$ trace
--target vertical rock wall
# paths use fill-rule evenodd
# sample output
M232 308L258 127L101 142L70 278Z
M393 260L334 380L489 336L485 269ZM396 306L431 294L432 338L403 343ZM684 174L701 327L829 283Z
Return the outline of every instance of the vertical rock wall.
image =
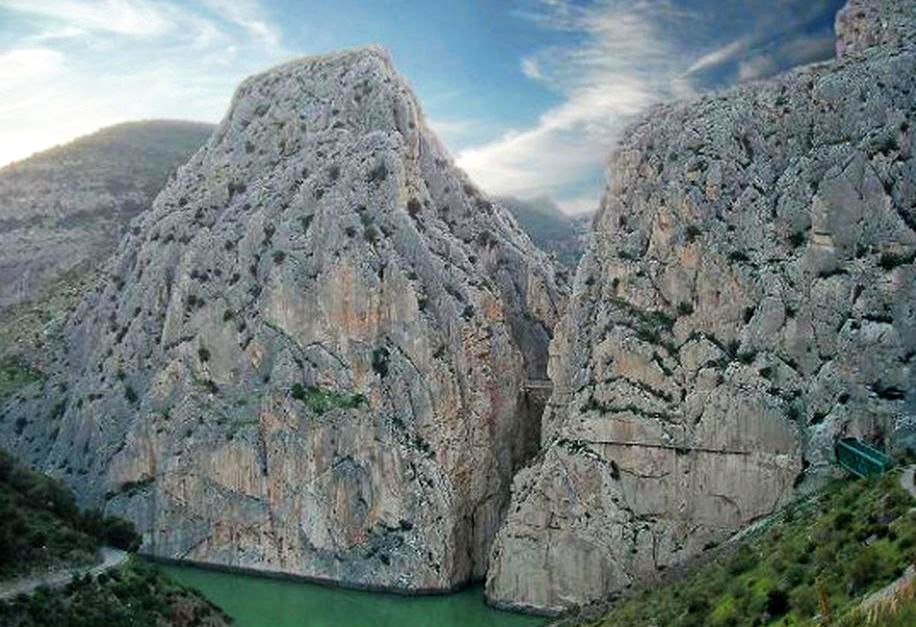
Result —
M842 60L799 70L773 80L740 87L693 102L658 107L625 134L609 165L609 186L596 225L595 242L579 266L570 306L551 347L554 392L544 419L542 456L515 478L508 519L494 545L487 585L488 598L499 604L555 611L599 599L649 579L703 551L783 503L797 486L830 474L835 439L847 434L892 444L913 427L916 410L913 367L916 344L916 159L913 154L916 94L916 2L853 2L837 19Z

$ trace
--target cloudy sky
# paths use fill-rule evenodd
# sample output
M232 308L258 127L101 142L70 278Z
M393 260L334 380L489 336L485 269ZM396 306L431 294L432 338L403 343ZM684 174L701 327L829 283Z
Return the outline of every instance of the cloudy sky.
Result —
M704 91L767 76L792 66L830 58L833 48L832 21L840 0L0 0L0 166L116 122L156 117L220 121L236 85L245 76L297 56L376 42L390 49L398 67L416 89L430 121L471 176L488 192L528 197L548 194L570 213L596 208L604 178L604 162L620 127L654 101L691 97Z

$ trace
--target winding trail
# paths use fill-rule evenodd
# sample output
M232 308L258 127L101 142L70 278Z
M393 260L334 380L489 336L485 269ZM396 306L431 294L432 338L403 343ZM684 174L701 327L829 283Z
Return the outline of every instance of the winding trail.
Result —
M13 581L8 584L0 584L0 601L6 601L23 594L30 594L40 587L59 588L66 586L74 576L83 576L87 574L95 576L124 564L129 556L127 552L110 547L102 547L99 552L102 558L102 563L79 568L61 569L37 576L30 577Z

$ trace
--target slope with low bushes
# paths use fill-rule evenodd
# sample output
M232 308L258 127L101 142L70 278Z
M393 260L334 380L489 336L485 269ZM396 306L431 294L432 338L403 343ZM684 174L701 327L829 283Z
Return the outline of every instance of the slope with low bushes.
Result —
M5 452L0 451L0 584L25 577L92 564L102 543L133 552L138 547L140 539L129 522L94 511L81 510L76 506L73 493L60 482L20 466ZM183 627L187 626L222 627L232 620L196 591L172 581L158 569L131 555L126 565L95 576L87 575L77 576L63 589L38 588L34 593L0 603L0 625L7 627Z
M769 524L759 526L731 545L720 549L721 556L692 571L686 578L645 590L613 605L609 613L594 624L603 627L665 626L670 627L762 626L767 625L796 626L822 624L852 625L867 624L858 607L863 597L897 579L916 558L916 502L900 484L900 471L876 479L835 482L816 495L801 500L784 510ZM914 610L912 595L902 597L899 604L881 609L882 625L910 625Z

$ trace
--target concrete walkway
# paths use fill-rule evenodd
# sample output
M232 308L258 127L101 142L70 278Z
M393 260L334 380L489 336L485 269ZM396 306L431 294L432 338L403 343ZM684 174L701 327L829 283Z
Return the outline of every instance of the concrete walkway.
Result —
M124 564L129 556L127 552L109 547L102 547L99 552L103 562L98 564L79 568L62 569L45 574L12 581L0 585L0 601L6 601L14 598L22 594L30 594L42 586L54 589L63 587L70 583L74 576L83 576L87 574L95 576Z

